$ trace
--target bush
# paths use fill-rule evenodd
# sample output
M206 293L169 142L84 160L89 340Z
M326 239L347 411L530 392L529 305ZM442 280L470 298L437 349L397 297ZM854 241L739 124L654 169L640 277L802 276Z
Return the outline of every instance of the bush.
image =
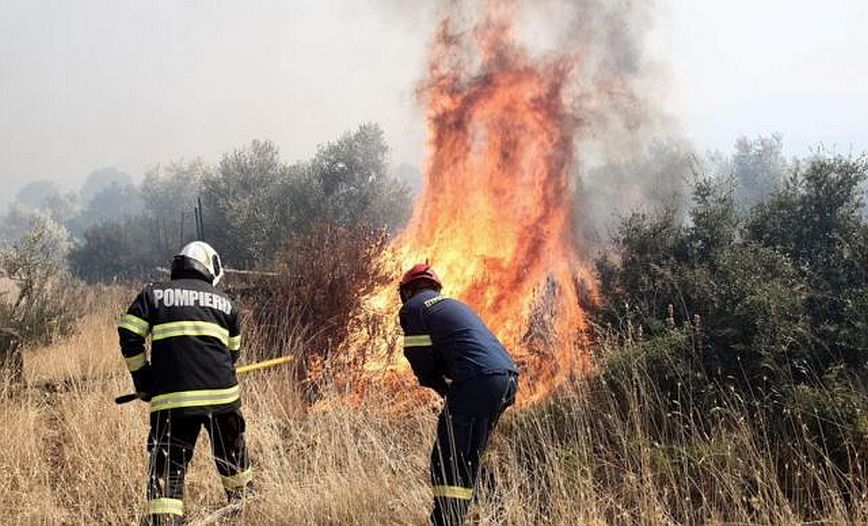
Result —
M689 223L683 225L669 209L652 216L634 215L623 222L615 242L617 260L599 260L602 302L596 315L604 327L619 328L626 349L603 366L602 374L621 398L626 397L624 371L642 370L630 385L643 384L641 390L660 392L659 405L648 409L651 428L665 428L661 422L675 411L690 416L691 425L713 430L716 407L742 405L755 432L771 441L785 463L797 454L802 465L823 461L847 480L863 472L864 466L853 460L868 456L864 414L868 407L868 347L866 341L868 294L868 226L862 221L860 186L868 173L865 159L813 158L781 188L742 217L737 211L728 186L705 180L697 186ZM793 503L805 500L791 471L778 473ZM788 446L796 436L803 438L795 451ZM819 444L812 454L806 444Z
M351 318L359 309L362 299L370 292L393 279L380 263L380 257L386 247L388 239L384 231L360 226L352 229L341 226L323 224L313 228L308 232L289 236L273 264L277 275L257 277L244 295L260 343L257 347L264 350L262 358L280 355L284 349L293 347L305 349L299 361L301 375L306 377L310 366L328 357L339 343L345 340ZM303 346L291 346L289 340L300 336L305 340ZM361 363L354 363L350 369L361 370ZM363 360L363 353L359 353L354 359Z
M806 168L795 172L784 189L751 212L745 236L786 254L800 273L807 289L806 310L816 335L816 351L813 355L823 369L841 361L863 370L863 374L868 374L868 349L865 338L856 335L854 329L865 322L865 314L857 312L868 287L868 227L861 214L863 198L861 187L868 177L868 158L862 157L855 160L838 157L812 159Z
M708 396L713 396L708 387L711 382L700 363L695 330L691 325L674 328L655 338L644 341L629 343L614 352L603 357L604 363L599 375L600 388L605 387L608 396L615 401L621 418L629 418L629 412L635 408L637 394L634 390L638 387L652 392L657 411L650 411L646 416L657 419L662 416L682 411L691 417L690 411L704 405L699 401ZM647 428L646 432L660 440L656 432L666 428L659 420L655 425Z
M121 224L111 221L95 225L87 229L83 235L83 241L71 250L68 257L71 270L75 276L90 283L140 279L154 273L155 266L166 263L155 258L153 253L140 243L140 238L146 234L136 220L130 219Z
M17 283L18 290L16 299L6 298L0 304L0 324L16 331L23 343L38 345L47 343L59 336L69 334L74 328L77 312L75 306L76 287L66 271L65 260L68 244L66 231L61 226L41 215L27 233L0 253L0 265L6 277Z
M290 170L280 161L278 148L270 141L253 141L250 146L223 156L218 169L212 174L205 176L202 182L204 214L206 237L219 252L226 254L225 260L238 267L249 268L263 263L275 253L284 234L288 216L295 211L283 198L290 176Z
M203 202L208 239L218 251L232 251L234 265L250 267L263 265L273 259L287 235L304 235L312 229L327 224L355 230L360 224L392 230L404 223L409 216L410 200L407 186L388 174L388 148L381 128L373 124L366 124L319 148L315 156L309 161L286 165L280 162L278 147L267 141L253 141L250 146L224 156L217 171L203 179Z

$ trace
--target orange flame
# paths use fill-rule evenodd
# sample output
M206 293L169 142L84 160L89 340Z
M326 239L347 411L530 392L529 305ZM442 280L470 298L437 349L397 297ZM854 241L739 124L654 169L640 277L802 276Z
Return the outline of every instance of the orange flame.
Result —
M595 294L593 275L577 257L576 241L571 227L573 189L571 183L577 122L566 101L565 90L577 62L570 56L535 62L514 42L513 5L495 1L489 5L486 18L468 38L451 32L448 17L440 26L430 60L428 76L419 89L419 97L428 105L429 149L424 188L416 203L410 223L392 244L387 258L398 270L428 259L444 282L444 294L462 300L477 311L518 362L522 373L521 401L528 402L547 396L578 365L587 364L586 317L580 306L580 289ZM389 286L368 298L366 305L394 325L399 304L395 288ZM367 358L366 369L390 368L404 375L411 374L401 354L392 347ZM466 45L475 43L477 67L470 67Z

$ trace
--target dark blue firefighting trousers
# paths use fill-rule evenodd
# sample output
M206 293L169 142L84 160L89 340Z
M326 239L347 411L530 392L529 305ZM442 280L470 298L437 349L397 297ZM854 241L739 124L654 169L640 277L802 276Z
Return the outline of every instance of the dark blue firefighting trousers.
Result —
M503 411L514 403L518 387L516 374L509 372L500 372L472 378L452 385L446 399L446 404L438 419L437 436L431 456L430 473L434 499L434 507L430 517L430 523L436 526L456 526L461 525L471 502L480 465L480 459L486 448L490 435Z
M252 478L252 474L244 440L245 422L239 410L213 414L190 416L179 415L173 410L151 413L151 427L148 439L148 449L150 453L148 491L150 523L155 524L179 524L184 512L183 499L184 484L187 467L192 458L197 438L202 427L209 433L213 455L222 483L230 502L240 498Z

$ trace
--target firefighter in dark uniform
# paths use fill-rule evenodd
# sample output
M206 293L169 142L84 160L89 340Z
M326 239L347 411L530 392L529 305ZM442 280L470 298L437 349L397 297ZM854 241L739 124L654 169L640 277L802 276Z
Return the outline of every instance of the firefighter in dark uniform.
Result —
M170 281L150 284L141 291L122 318L118 329L122 353L129 368L138 397L150 403L148 514L152 524L180 524L184 514L183 494L186 469L191 458L200 429L204 426L210 436L212 451L223 486L231 503L241 498L252 477L244 439L245 423L240 411L240 394L234 368L240 349L239 313L231 300L215 287L224 273L219 256L208 243L196 241L185 246L173 260ZM146 356L145 344L148 335L151 339L150 364Z
M516 365L504 347L470 308L461 302L440 295L441 283L435 272L426 264L416 264L404 275L398 290L403 304L399 317L404 334L404 353L421 385L432 389L446 399L438 420L436 441L431 455L430 474L434 497L434 507L429 521L435 525L461 525L472 498L482 455L490 435L503 411L515 401L518 373Z

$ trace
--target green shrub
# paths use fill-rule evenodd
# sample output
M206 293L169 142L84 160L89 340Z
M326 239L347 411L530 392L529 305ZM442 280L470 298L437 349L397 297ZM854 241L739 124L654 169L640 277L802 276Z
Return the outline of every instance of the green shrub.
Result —
M68 258L71 270L75 276L90 283L103 282L101 283L141 279L154 273L157 266L166 264L139 242L145 237L142 226L134 219L128 219L121 223L110 221L97 224L87 229L83 235L83 241L70 250Z
M15 298L4 298L0 303L0 324L16 331L23 344L43 344L51 342L54 338L70 333L74 328L78 312L76 308L77 286L66 271L65 260L68 244L66 230L48 217L40 216L35 222L32 228L17 241L6 247L0 254L0 265L6 277L16 282L18 290Z
M864 472L864 459L868 452L866 429L868 365L868 229L862 218L861 185L868 175L867 160L817 157L796 170L789 181L742 217L735 208L728 186L706 181L697 186L689 223L683 225L668 209L651 216L634 215L624 221L615 240L616 258L598 261L602 301L596 316L601 327L620 329L622 349L603 364L601 374L622 408L635 406L637 392L652 392L644 418L652 436L675 449L688 447L670 425L674 414L682 427L710 432L732 419L718 417L733 412L747 415L752 432L768 441L777 465L823 466L824 475L811 478L817 484L840 479L840 488ZM814 502L805 495L805 480L797 480L792 470L780 469L777 473L791 503L809 510L829 505Z

